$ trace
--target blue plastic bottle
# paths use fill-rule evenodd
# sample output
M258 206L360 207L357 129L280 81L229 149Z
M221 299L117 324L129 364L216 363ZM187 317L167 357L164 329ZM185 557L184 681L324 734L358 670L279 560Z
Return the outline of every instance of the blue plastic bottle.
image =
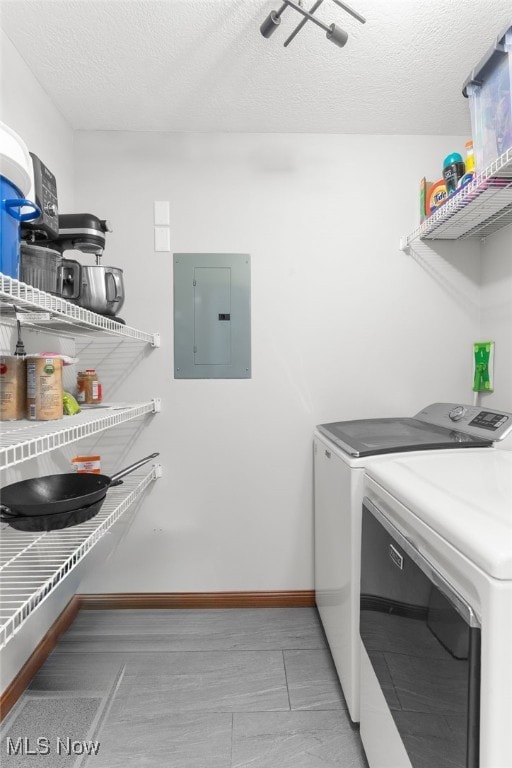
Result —
M451 153L444 159L443 166L443 174L448 196L452 195L457 189L458 181L465 175L465 165L462 156L458 153Z

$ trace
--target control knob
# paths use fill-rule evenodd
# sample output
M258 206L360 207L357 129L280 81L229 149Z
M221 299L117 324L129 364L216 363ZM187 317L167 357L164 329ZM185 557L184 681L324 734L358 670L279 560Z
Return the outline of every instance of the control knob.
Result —
M449 417L452 421L456 422L462 419L465 414L467 409L461 405L452 409L449 413Z

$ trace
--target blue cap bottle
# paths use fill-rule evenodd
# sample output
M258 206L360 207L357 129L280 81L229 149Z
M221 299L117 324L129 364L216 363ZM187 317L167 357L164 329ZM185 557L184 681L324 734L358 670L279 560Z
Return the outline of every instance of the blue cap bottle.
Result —
M458 153L452 153L447 155L443 163L443 176L445 181L448 197L457 190L458 180L463 177L465 172L465 165L462 156Z

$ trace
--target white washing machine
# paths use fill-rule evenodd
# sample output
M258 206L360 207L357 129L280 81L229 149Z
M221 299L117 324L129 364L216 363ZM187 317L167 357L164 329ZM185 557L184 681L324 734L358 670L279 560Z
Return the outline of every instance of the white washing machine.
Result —
M319 425L314 435L315 497L315 593L318 609L352 720L359 721L359 601L361 514L365 468L378 464L404 452L460 450L490 450L512 432L512 414L453 403L436 403L426 407L412 418L389 418L346 421Z
M510 768L512 764L512 452L497 450L414 455L368 467L363 508L361 570L361 737L371 768Z

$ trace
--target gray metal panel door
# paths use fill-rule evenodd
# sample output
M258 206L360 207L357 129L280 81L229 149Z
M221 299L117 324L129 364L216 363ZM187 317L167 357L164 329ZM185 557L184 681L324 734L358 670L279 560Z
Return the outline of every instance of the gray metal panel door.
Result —
M202 267L194 269L194 365L213 365L218 364L227 365L231 364L231 269L219 267L214 268Z
M246 254L174 254L174 378L251 378L250 263L250 256Z

